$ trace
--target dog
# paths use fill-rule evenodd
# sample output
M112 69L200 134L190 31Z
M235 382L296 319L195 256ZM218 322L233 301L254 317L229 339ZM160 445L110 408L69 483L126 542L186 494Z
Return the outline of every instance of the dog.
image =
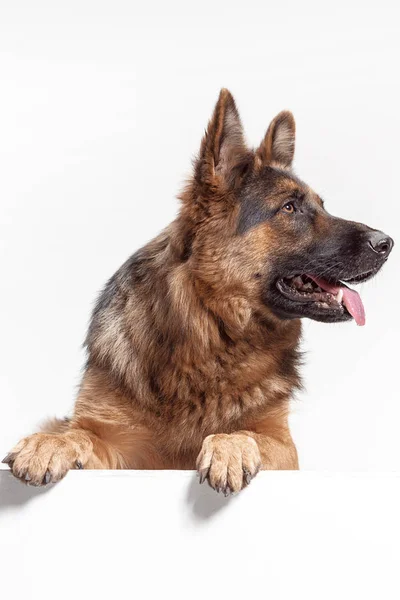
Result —
M247 486L260 469L298 469L298 455L288 427L289 402L302 383L299 375L301 318L331 323L352 320L362 326L366 319L361 299L348 285L367 281L379 271L391 252L393 241L388 235L362 224L337 218L326 212L323 200L291 171L295 145L295 120L289 111L280 112L271 123L261 144L255 151L247 147L235 101L228 90L222 89L194 164L193 173L180 197L181 205L178 217L165 231L129 258L108 282L95 305L86 340L87 363L71 419L49 421L41 431L21 440L4 460L17 478L30 485L43 485L61 480L70 469L197 469L201 483L206 480L217 491L229 495Z

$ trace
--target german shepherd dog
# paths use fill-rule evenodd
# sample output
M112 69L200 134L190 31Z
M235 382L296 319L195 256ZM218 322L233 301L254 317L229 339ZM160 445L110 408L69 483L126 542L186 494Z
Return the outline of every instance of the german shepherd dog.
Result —
M251 150L246 145L240 118L232 95L223 88L204 137L191 179L182 193L180 215L166 230L127 260L105 286L94 309L86 340L88 359L72 417L48 422L41 431L21 440L4 460L17 478L34 486L58 481L71 469L197 469L201 482L206 480L216 490L225 494L241 491L261 469L298 469L297 452L288 427L289 401L301 382L298 372L301 317L332 323L354 319L359 326L365 323L364 309L359 295L345 284L363 282L375 275L388 258L394 242L385 234L359 223L339 219L326 212L322 199L291 171L295 142L295 123L291 112L283 111L272 121L258 150Z

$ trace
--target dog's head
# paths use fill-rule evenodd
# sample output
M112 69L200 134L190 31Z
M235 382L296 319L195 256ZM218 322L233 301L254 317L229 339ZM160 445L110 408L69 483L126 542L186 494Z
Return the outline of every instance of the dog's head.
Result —
M185 221L191 223L189 259L204 296L214 299L214 306L236 306L249 318L252 312L265 309L280 319L306 317L325 322L345 321L354 318L359 325L365 324L364 310L359 294L346 285L365 281L375 275L386 261L393 246L393 240L385 234L362 224L337 218L328 213L321 198L292 172L295 143L295 123L291 112L282 112L272 121L259 148L254 151L247 148L240 119L233 98L227 90L222 90L195 164L194 178L183 199Z

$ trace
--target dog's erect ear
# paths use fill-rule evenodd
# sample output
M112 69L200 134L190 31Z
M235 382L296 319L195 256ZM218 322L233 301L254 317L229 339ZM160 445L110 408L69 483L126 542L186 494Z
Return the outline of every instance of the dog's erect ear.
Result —
M295 121L291 112L287 111L282 111L273 119L261 144L256 153L256 161L262 165L267 165L272 162L276 162L286 168L290 168L293 160L295 148Z
M222 89L201 145L199 156L196 164L195 177L198 182L215 185L217 179L222 179L229 187L234 183L239 172L250 155L244 139L242 124L232 94L226 89Z

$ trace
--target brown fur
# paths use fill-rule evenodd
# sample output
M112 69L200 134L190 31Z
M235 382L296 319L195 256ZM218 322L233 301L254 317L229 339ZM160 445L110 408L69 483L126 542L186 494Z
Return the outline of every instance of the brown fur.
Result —
M288 427L289 402L294 390L301 385L297 370L300 319L280 320L261 299L260 283L269 269L268 256L295 250L301 252L306 240L281 242L288 226L283 222L274 228L267 222L259 224L248 235L236 235L240 209L236 193L249 169L260 170L269 165L276 167L278 174L290 169L294 148L294 120L290 113L281 113L272 123L259 149L255 153L246 147L234 99L226 89L222 91L194 167L194 174L181 197L182 205L178 218L161 234L127 261L108 283L95 309L87 337L88 361L72 418L22 440L6 458L16 476L35 485L59 480L70 468L194 469L196 464L202 479L206 477L213 487L226 493L241 490L260 469L298 469L298 458ZM295 178L277 178L268 196L272 205L299 187L319 206L320 199ZM323 235L324 220L315 230Z

